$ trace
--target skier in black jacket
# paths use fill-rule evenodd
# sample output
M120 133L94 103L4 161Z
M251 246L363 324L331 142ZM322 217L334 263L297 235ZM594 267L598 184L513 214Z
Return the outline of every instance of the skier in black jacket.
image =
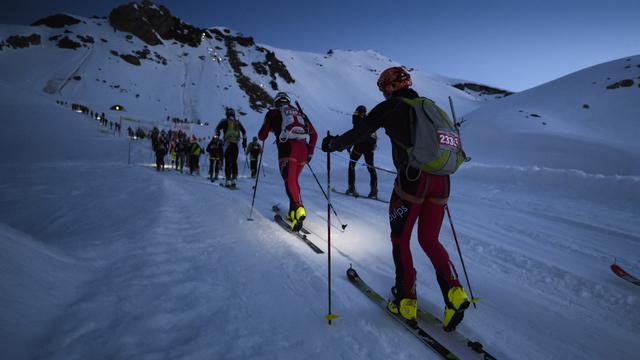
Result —
M257 173L258 159L260 155L261 151L261 146L258 142L258 139L255 135L252 140L248 145L246 149L246 154L248 154L249 158L251 173L251 178L255 178Z
M370 175L370 191L368 195L369 198L377 198L377 174L374 165L374 152L376 147L377 137L375 132L374 132L363 141L357 143L350 149L350 161L348 169L348 188L346 192L348 195L359 196L355 188L355 166L362 155L364 155L365 162ZM365 121L366 113L366 107L363 105L359 105L356 109L352 117L352 125L354 129L359 126L361 122Z
M206 150L209 155L209 179L213 182L217 180L220 169L221 168L224 151L223 150L223 143L217 135L214 135L212 139L207 146Z
M226 118L220 121L215 130L217 136L220 136L222 131L223 133L225 162L225 186L235 188L238 171L237 160L239 151L238 144L242 136L242 146L245 150L247 145L246 135L246 131L240 122L235 116L235 111L231 108L227 108L225 112Z
M470 305L470 301L460 283L447 251L439 242L438 238L450 189L449 175L435 175L410 166L408 153L406 149L414 145L411 132L414 108L405 101L419 98L418 93L411 88L412 82L409 74L403 67L391 67L382 72L377 83L386 100L377 105L360 125L339 136L328 136L323 139L322 150L326 152L341 151L366 139L379 128L384 128L392 143L392 156L397 172L389 207L389 216L391 232L392 251L396 272L395 286L391 290L396 298L388 303L388 310L410 320L414 320L417 314L416 275L410 248L410 239L415 222L419 219L418 226L418 240L422 248L434 266L437 280L441 289L445 305L443 324L445 331L452 331L462 319L466 308Z

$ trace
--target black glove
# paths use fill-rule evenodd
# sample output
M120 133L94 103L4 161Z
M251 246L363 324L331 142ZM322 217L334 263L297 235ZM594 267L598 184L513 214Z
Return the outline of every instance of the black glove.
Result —
M329 135L327 135L322 141L321 149L325 152L330 152L334 151L331 146L333 144L331 144L335 136Z
M312 159L313 155L313 153L308 153L307 159L307 163L310 163Z
M242 145L244 147L242 148L246 150L247 146L247 142L246 138L243 138Z

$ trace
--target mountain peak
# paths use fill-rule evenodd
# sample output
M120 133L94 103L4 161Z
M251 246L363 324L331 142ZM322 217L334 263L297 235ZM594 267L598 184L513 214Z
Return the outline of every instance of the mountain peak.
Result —
M136 36L149 45L153 46L163 44L162 40L174 40L192 47L197 47L200 45L202 36L204 31L173 16L167 8L147 0L145 0L140 3L132 2L128 4L119 6L112 10L108 18L111 25L117 30L130 33Z

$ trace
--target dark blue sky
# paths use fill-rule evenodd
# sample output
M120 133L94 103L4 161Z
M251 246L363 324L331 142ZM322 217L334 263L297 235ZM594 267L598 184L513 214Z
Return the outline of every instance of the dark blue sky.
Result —
M213 1L157 0L180 18L199 27L226 26L254 37L257 42L283 48L326 53L329 48L352 49L373 49L408 66L518 91L549 81L582 68L629 55L640 54L640 0L558 0L554 1L460 0L404 0L401 5L387 0L354 1L348 0L298 1ZM3 6L0 23L27 24L39 18L58 12L66 12L87 16L95 15L106 16L112 8L126 1L106 0L81 2L76 0L19 0Z

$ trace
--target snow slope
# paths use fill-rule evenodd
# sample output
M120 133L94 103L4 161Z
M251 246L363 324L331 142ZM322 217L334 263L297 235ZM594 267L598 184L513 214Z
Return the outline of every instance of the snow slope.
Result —
M484 163L578 169L589 173L612 175L640 175L640 144L637 139L640 134L640 102L640 55L620 59L588 68L484 106L466 115L463 133L468 153L478 161ZM612 85L626 80L630 86L607 89Z
M340 317L331 327L325 323L327 274L326 257L318 255L272 222L271 204L286 201L271 149L267 148L265 175L260 181L253 222L246 222L252 193L250 179L240 178L240 191L232 192L199 178L172 172L158 173L145 165L150 159L147 142L133 142L135 166L126 166L126 141L103 133L92 119L3 86L3 104L12 116L4 120L1 144L25 135L38 123L39 133L54 133L58 128L74 129L75 135L40 138L24 151L34 156L16 159L3 157L0 186L3 266L0 286L3 341L1 350L11 358L231 358L301 358L406 359L437 358L382 313L345 280L344 271L352 263L363 277L385 295L393 280L393 266L387 232L385 204L333 195L334 205L348 230L342 234L333 228L333 309ZM640 180L636 177L589 175L578 171L477 165L465 167L454 178L451 208L476 296L481 297L477 310L469 310L460 331L480 341L501 359L578 358L633 358L639 349L635 338L640 326L637 288L610 274L607 267L614 257L631 272L638 273L639 227L637 222ZM326 206L313 178L306 170L301 178L313 241L326 251ZM439 313L442 303L431 267L414 242L420 307ZM334 154L334 181L339 188L346 183L346 168ZM392 176L380 173L381 196L390 196ZM447 223L440 238L455 259L455 249ZM312 165L324 183L324 156L317 156ZM358 188L366 189L366 172L358 170ZM78 148L75 139L87 139Z
M239 191L228 191L199 177L152 170L150 144L112 136L90 118L55 104L55 100L78 101L100 111L118 101L140 119L159 122L165 117L220 113L226 103L247 111L245 122L253 134L261 115L250 109L230 70L216 71L214 59L199 73L192 53L183 64L158 68L164 77L153 71L134 74L132 64L93 55L110 49L61 50L45 42L42 48L0 50L0 107L4 112L0 142L0 176L0 354L9 359L45 358L52 359L122 358L255 359L388 359L438 358L383 314L347 281L344 272L351 263L365 280L386 297L394 279L386 204L333 195L332 201L347 230L342 234L335 225L332 234L333 311L340 316L330 327L323 318L327 311L327 260L272 222L271 204L286 202L272 143L265 144L264 175L259 182L253 222L246 221L251 202L251 180L241 176ZM462 140L473 159L453 177L450 207L479 307L468 311L459 331L480 341L499 359L634 359L640 350L637 340L640 324L638 288L614 276L607 268L614 258L631 273L640 274L640 178L635 171L623 171L630 162L597 150L586 155L563 141L567 162L554 162L541 138L580 139L585 146L608 147L637 160L638 152L632 136L639 131L632 119L638 105L625 102L631 88L595 91L590 110L603 114L619 109L627 131L617 137L614 131L603 131L569 111L565 101L538 103L538 99L557 98L574 75L487 105L465 116ZM372 106L380 99L375 90L375 72L393 63L374 52L335 51L330 56L268 48L274 51L297 81L292 85L277 79L280 88L296 92L321 131L340 132L349 127L351 110L357 102ZM312 240L326 252L326 203L309 171L305 170L300 178ZM452 95L464 115L485 102L450 87L447 79L415 71L416 88L446 106L447 96ZM430 264L415 241L413 245L420 307L440 314L443 302ZM347 186L344 153L332 154L332 182L339 188ZM622 60L589 69L599 80L618 73ZM445 221L440 238L461 273L449 226ZM110 68L107 84L82 82L100 72L97 58ZM394 175L379 172L380 196L389 197ZM85 18L87 25L102 29L108 45L125 36ZM324 186L326 159L319 151L311 164ZM389 167L388 143L382 139L376 158L378 164ZM44 87L64 84L82 66L81 81L73 80L52 95L42 91ZM51 28L0 28L4 36L15 31L47 33ZM180 46L154 48L173 63ZM117 82L129 90L140 86L141 99L108 86ZM367 191L367 172L358 167L358 190ZM186 91L178 85L187 78L204 88ZM544 118L512 118L519 109ZM519 142L496 142L500 134L507 138L520 133ZM587 156L599 167L574 166ZM245 49L246 63L260 52ZM131 144L133 165L126 165ZM220 95L209 99L206 90ZM157 66L143 61L142 68Z

